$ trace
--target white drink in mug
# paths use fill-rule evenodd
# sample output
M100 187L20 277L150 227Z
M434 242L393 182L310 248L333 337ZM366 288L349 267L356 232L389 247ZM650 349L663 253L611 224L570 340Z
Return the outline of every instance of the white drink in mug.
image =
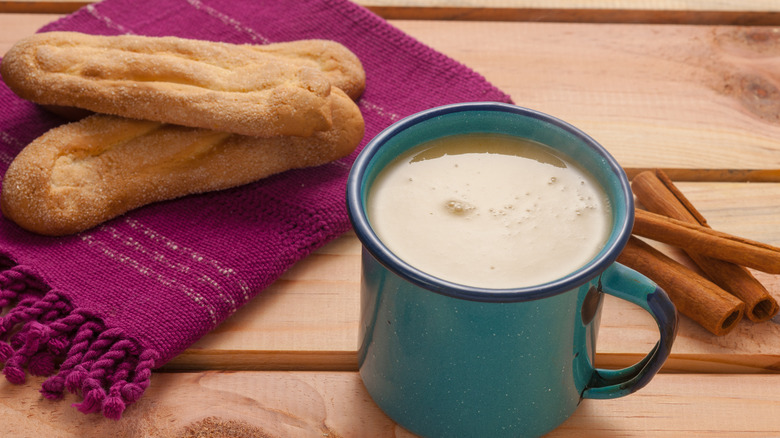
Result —
M506 135L474 133L440 138L416 147L396 159L379 174L369 193L367 214L373 230L389 249L408 264L438 278L464 285L496 289L517 288L542 284L563 277L584 265L598 254L608 239L612 226L610 207L607 197L588 173L578 165L547 146L536 142Z

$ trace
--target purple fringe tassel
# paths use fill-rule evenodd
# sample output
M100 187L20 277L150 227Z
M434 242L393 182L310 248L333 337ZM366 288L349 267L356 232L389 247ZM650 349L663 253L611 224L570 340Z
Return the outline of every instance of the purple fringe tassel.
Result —
M0 271L0 307L9 309L0 319L0 363L4 363L3 373L8 381L19 385L26 381L26 374L49 377L42 385L41 392L46 399L61 400L65 391L81 394L83 400L73 406L85 413L101 412L106 418L119 419L127 406L138 400L150 383L151 372L158 358L157 351L141 348L134 342L125 337L121 330L106 328L99 319L73 307L66 298L56 291L50 289L22 266L17 265Z

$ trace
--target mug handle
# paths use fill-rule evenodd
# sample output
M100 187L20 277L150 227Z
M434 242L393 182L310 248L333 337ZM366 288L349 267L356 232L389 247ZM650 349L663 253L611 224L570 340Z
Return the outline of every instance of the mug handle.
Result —
M583 398L606 399L621 397L632 393L645 386L660 369L670 353L676 335L678 324L677 310L664 290L641 274L616 262L611 265L602 275L600 283L601 291L637 305L650 313L658 325L660 332L660 338L653 349L639 362L629 367L620 370L594 369L591 379L582 395Z

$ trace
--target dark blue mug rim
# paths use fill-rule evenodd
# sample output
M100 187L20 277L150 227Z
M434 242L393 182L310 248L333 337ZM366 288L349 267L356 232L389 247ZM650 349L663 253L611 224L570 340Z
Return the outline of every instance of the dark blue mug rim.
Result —
M615 261L630 237L634 219L633 197L629 181L622 168L603 146L579 129L568 123L545 113L511 104L496 102L469 102L441 106L422 111L402 119L389 126L367 143L354 162L348 177L346 193L348 216L355 232L365 249L388 270L422 288L451 297L472 301L491 302L514 302L535 300L559 294L578 287L594 278ZM448 114L469 111L493 111L514 113L539 120L562 129L573 135L598 154L618 180L623 198L626 213L612 226L620 228L618 234L599 255L582 268L564 277L544 284L518 288L498 289L468 286L448 281L428 274L402 260L388 249L373 231L363 205L362 183L372 160L382 147L397 134L413 126L433 118Z

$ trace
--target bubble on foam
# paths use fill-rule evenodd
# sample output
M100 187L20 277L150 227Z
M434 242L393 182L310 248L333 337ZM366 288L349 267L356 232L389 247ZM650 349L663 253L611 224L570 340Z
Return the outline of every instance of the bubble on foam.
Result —
M445 207L447 211L455 215L465 215L475 210L477 208L467 202L460 200L449 200L445 202Z

